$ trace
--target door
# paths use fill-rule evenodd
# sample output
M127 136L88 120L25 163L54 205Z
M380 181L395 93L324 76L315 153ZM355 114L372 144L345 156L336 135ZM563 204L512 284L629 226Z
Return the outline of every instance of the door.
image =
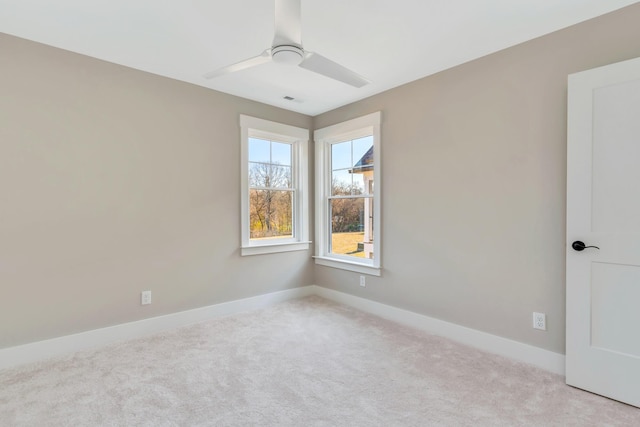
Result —
M640 58L569 75L568 132L566 295L567 308L566 331L566 380L567 384L640 407Z

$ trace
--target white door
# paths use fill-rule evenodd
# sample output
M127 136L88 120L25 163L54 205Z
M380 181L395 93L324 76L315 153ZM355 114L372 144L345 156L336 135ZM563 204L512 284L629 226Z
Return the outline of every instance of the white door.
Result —
M567 301L566 360L566 380L567 384L640 407L640 58L570 75L569 78L568 133L566 295ZM582 249L576 241L599 247Z

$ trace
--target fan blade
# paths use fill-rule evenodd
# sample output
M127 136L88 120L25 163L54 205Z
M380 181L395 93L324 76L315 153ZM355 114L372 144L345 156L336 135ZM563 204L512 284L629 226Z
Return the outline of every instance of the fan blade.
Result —
M358 88L362 87L370 83L370 81L356 73L331 60L316 53L306 51L304 60L298 65L301 67L314 72Z
M282 45L291 45L302 48L301 31L301 0L275 0L275 34L273 42L274 47Z
M248 59L242 61L229 66L224 67L217 70L206 73L203 77L207 79L211 79L216 77L254 67L270 61L271 59L271 49L267 49L258 56Z

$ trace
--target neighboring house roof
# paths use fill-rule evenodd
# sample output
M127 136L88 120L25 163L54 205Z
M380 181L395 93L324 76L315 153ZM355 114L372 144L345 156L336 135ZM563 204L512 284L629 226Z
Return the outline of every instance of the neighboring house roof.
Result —
M349 173L356 173L354 174L362 173L373 170L374 166L373 165L374 158L373 157L373 145L362 157L354 166L353 168L349 170Z

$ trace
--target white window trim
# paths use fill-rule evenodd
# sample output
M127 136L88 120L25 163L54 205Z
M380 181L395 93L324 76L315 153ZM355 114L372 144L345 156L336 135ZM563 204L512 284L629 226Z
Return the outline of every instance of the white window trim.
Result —
M309 130L240 114L241 140L241 254L243 256L303 250L310 250L309 231L309 209L308 156ZM260 138L284 142L292 143L292 154L294 166L292 170L293 180L297 195L294 207L294 237L290 239L279 239L273 242L257 241L250 240L249 187L249 173L248 169L249 151L249 146L248 142L250 137Z
M361 117L314 131L315 151L315 252L315 264L337 268L370 275L380 276L382 271L381 262L381 172L381 152L380 135L381 112L377 112ZM328 230L329 216L327 198L330 193L330 180L328 166L330 162L330 145L335 142L339 142L366 136L373 135L374 143L374 166L375 170L373 231L375 248L374 250L373 259L359 259L329 253L329 246L330 230Z

